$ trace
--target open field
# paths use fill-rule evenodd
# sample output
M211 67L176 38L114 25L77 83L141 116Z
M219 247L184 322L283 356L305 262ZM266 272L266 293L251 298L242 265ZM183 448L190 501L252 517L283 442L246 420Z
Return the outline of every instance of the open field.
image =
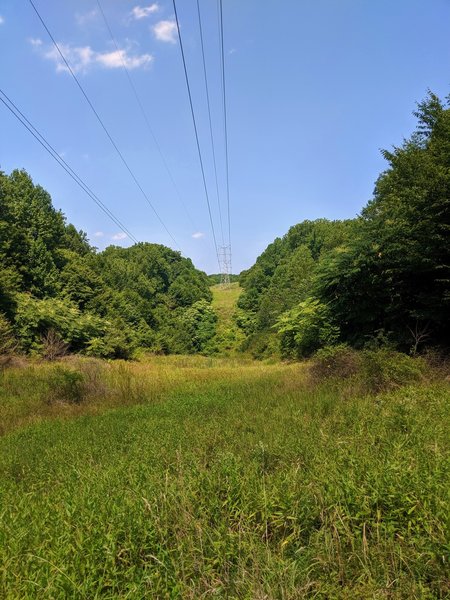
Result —
M70 360L54 365L32 364L4 371L0 376L1 416L5 435L0 440L1 463L0 594L1 598L183 598L287 599L308 598L444 598L449 596L447 523L449 499L449 386L444 380L420 382L377 395L364 394L352 382L311 383L306 364L260 364L243 360L155 356L141 363L108 363Z

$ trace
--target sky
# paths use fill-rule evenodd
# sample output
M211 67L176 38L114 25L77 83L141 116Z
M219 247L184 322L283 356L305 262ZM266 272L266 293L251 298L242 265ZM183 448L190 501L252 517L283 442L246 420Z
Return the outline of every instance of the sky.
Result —
M251 266L267 245L301 220L354 218L372 196L375 179L387 166L379 150L401 144L415 128L414 108L430 89L444 99L450 92L450 0L223 0L223 15L232 270L236 273ZM191 259L197 267L211 274L219 270L206 200L171 0L99 0L114 37L112 40L96 0L33 0L36 6L134 176L158 214L159 220L126 168L61 59L28 0L0 0L0 87L137 240L169 245ZM176 0L217 245L228 245L225 142L217 0L200 0L219 194L217 198L205 89L196 0ZM0 103L0 168L7 173L22 167L51 194L54 206L64 212L68 221L87 233L92 244L101 249L111 244L128 246L133 243L87 196ZM124 69L125 64L144 111L144 117Z

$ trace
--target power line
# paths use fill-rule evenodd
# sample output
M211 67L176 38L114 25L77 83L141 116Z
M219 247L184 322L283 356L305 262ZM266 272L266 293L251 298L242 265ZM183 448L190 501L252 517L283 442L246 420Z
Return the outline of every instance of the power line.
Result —
M139 243L135 236L131 233L90 188L63 158L59 155L55 149L20 110L12 100L7 95L4 91L0 89L0 93L4 98L0 97L0 100L13 115L29 132L50 155L66 172L77 184L100 208L134 243Z
M208 192L202 156L200 146L197 128L190 87L182 40L176 6L176 0L173 0L173 4L181 52L185 78L189 99L190 108L192 117L195 134L196 142L202 175L204 188L207 204L210 222L217 259L220 268L220 262L216 237Z
M226 93L225 72L224 49L223 20L222 0L219 0L220 28L221 54L222 76L223 105L224 117L224 126L225 148L226 174L227 205L228 221L228 238L230 250L230 264L231 262L231 230L230 207L229 184L229 171L228 148L227 114L226 105Z
M156 217L176 246L180 249L179 245L168 229L156 210L151 201L139 182L108 130L88 96L65 57L56 41L32 0L29 1L40 21L53 43L56 49L84 97L108 138L135 183L146 201L153 211Z
M97 0L97 4L107 29L119 55L123 68L135 98L143 117L149 132L157 149L163 164L175 191L179 201L187 216L193 228L197 229L184 202L183 201L178 187L157 139L151 126L147 115L132 78L129 70L123 57L123 52L120 48L110 26L103 9L100 0Z
M197 0L197 10L199 27L201 44L203 67L204 77L206 92L210 134L212 151L214 170L217 198L222 244L224 246L224 237L223 230L222 213L220 203L220 198L218 180L216 159L214 139L212 125L209 91L206 66L204 46L202 23L201 20L200 4L199 0Z

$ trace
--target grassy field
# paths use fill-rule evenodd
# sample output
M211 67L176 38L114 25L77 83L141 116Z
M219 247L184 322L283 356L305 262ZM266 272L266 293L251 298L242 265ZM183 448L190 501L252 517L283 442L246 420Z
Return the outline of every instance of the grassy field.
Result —
M355 381L311 382L306 364L261 364L241 359L154 357L140 363L71 360L56 364L28 364L6 370L0 375L1 417L2 424L0 482L0 598L15 600L21 598L241 599L356 598L449 598L450 591L448 552L449 460L449 384L442 378L419 382L388 392L367 395Z

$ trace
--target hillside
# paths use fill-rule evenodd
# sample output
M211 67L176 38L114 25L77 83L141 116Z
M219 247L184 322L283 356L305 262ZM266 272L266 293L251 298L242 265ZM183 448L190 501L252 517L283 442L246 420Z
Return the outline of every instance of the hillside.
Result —
M448 347L450 336L450 148L450 105L431 93L418 106L416 131L400 146L382 152L388 166L376 182L373 199L365 206L357 219L343 221L318 220L301 222L290 229L285 236L276 239L239 278L244 291L238 300L243 313L239 320L246 335L245 347L258 357L270 355L276 350L286 358L300 358L309 356L321 348L341 343L357 348L385 345L413 353L431 346Z
M165 353L194 353L203 351L214 334L214 315L210 307L211 294L206 274L195 268L190 259L182 257L179 252L158 244L140 243L128 248L110 246L100 253L90 245L85 234L66 222L64 215L53 207L50 195L25 172L16 170L9 175L0 172L0 258L2 266L0 273L0 339L11 339L10 345L23 353L51 357L75 352L102 358L130 358L142 351Z
M237 282L226 285L215 285L211 287L212 295L212 307L217 316L216 333L216 339L219 352L227 355L236 353L240 348L244 337L243 333L236 323L236 317L237 303L242 290Z

